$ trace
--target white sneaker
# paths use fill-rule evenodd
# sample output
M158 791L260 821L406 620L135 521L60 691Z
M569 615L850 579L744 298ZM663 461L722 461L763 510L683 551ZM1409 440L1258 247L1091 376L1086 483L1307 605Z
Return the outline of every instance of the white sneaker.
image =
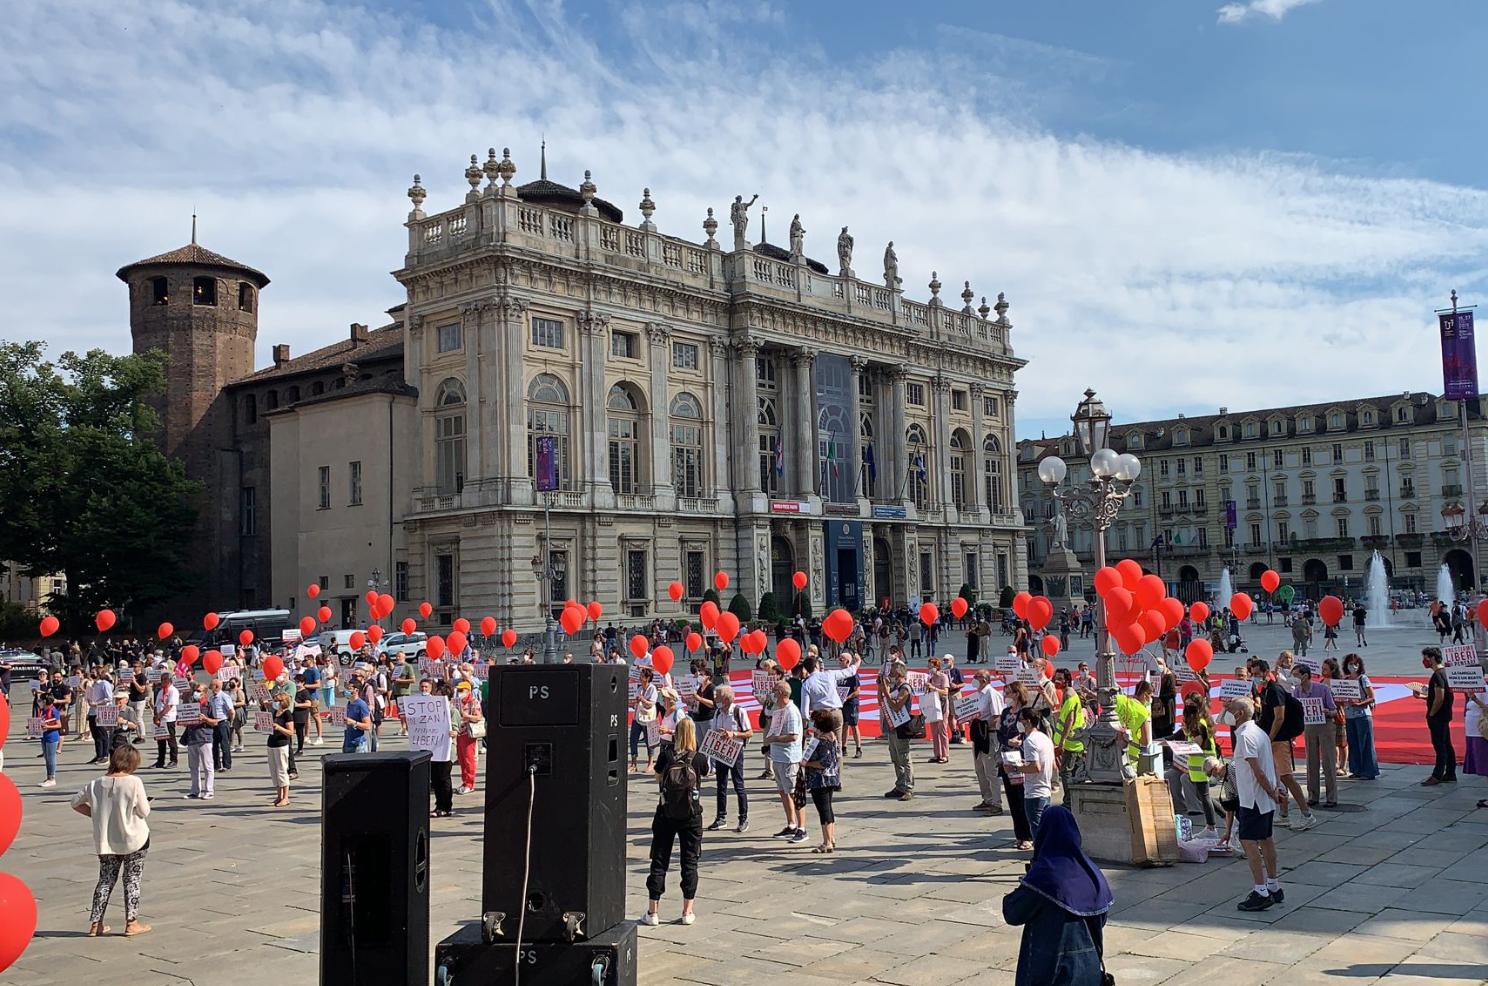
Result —
M42 788L56 788L56 781L50 778L37 785Z
M1304 831L1313 827L1318 824L1319 820L1315 814L1311 813L1302 814L1293 820L1291 827L1293 831Z
M695 913L687 913L680 916L677 923L684 925L692 925L695 920Z
M323 738L316 738L312 743L312 745L317 746L323 746L324 742Z
M639 920L641 924L654 927L659 924L659 916L655 913L648 912L642 916Z

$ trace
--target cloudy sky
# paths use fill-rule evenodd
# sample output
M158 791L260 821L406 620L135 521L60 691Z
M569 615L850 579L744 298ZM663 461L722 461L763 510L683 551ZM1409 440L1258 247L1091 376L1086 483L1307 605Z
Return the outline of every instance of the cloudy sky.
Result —
M378 324L400 293L387 272L402 265L407 184L421 172L434 210L458 203L469 154L510 145L521 182L536 177L538 141L547 134L550 177L577 186L585 169L630 218L644 185L651 188L663 232L700 238L704 209L758 191L778 241L792 212L802 213L809 253L831 258L835 230L849 223L866 258L894 239L909 295L923 299L933 269L948 286L1009 295L1017 352L1032 361L1020 377L1019 433L1062 430L1081 390L1095 385L1123 419L1441 387L1432 313L1454 286L1468 303L1484 296L1488 214L1480 111L1488 11L1478 0L1405 5L1389 0L1206 0L887 3L841 0L784 3L542 2L247 0L230 5L164 0L11 0L0 40L0 284L8 312L0 338L46 338L54 348L129 348L122 264L186 242L193 208L201 215L201 243L271 275L262 303L259 360L279 341L299 353L343 336L350 321Z

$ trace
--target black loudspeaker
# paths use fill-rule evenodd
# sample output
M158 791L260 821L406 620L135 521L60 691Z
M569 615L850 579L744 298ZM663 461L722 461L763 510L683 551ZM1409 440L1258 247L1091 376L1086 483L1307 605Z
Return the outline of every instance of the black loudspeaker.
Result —
M426 986L429 982L429 820L430 754L424 751L332 755L323 759L322 858L320 963L320 986Z
M512 983L520 957L520 982L537 986L637 986L637 927L634 921L623 922L580 942L523 942L519 949L515 942L489 945L482 940L481 930L472 924L463 927L436 947L436 986L462 986L466 984L507 984Z
M508 665L490 667L487 736L485 829L482 898L482 929L487 943L516 942L521 922L521 942L575 942L596 936L623 920L625 899L626 759L628 667L619 665ZM524 897L524 853L531 862Z

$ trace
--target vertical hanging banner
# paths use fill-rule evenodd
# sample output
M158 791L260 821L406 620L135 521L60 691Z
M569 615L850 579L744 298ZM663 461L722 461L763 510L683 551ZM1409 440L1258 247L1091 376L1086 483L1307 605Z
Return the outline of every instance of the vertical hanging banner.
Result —
M537 436L535 443L536 447L535 478L537 491L544 492L556 490L558 486L557 471L557 439L550 435Z
M1473 311L1439 312L1439 324L1441 339L1444 388L1443 395L1446 399L1476 400L1479 395L1474 335Z

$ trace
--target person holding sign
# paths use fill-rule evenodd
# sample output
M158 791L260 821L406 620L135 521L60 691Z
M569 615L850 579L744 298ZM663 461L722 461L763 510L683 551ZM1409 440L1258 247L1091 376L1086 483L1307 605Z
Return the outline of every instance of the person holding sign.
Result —
M1025 850L1033 848L1033 837L1024 808L1024 779L1019 766L1022 762L1021 745L1020 713L1027 701L1027 690L1021 682L1012 682L1004 690L1004 708L998 721L998 737L1001 750L999 767L1013 823L1017 849Z
M974 809L998 816L1003 812L1001 790L996 778L1001 749L998 728L1004 705L1002 694L991 684L992 674L986 670L977 670L974 679L978 690L976 694L978 716L970 722L975 772L982 800Z
M1348 778L1353 779L1375 780L1379 774L1374 742L1372 712L1375 702L1374 692L1360 655L1352 653L1345 656L1342 667L1344 677L1341 683L1357 693L1357 697L1340 699L1342 688L1337 689L1334 701L1344 701L1345 725L1348 753Z
M1294 695L1304 706L1304 737L1307 765L1307 796L1309 804L1317 804L1319 799L1319 773L1320 765L1323 775L1324 804L1331 807L1337 805L1337 766L1332 715L1336 708L1332 692L1325 683L1313 681L1310 665L1300 664L1296 668L1298 681Z
M793 796L800 767L802 751L803 721L799 711L790 700L790 684L784 680L778 680L775 685L775 709L766 736L770 743L771 767L786 816L786 826L776 835L796 844L807 840L803 811L794 803Z
M208 716L209 709L205 703L198 704L195 696L189 690L183 701L196 708L195 717L185 724L183 739L187 749L191 788L186 798L211 800L215 797L215 771L210 753L210 747L216 721Z
M1454 697L1443 666L1442 651L1437 647L1427 647L1422 650L1422 666L1431 672L1428 686L1414 693L1427 703L1426 720L1435 756L1435 766L1429 778L1421 782L1421 786L1434 786L1440 783L1456 783L1456 759L1450 733Z
M910 728L912 693L907 683L905 665L900 661L890 663L887 673L887 684L880 680L880 698L883 715L883 726L887 737L890 758L896 774L895 786L883 796L905 801L914 799L914 779L910 751Z
M744 780L744 745L753 734L747 712L735 702L735 694L731 686L721 685L714 690L714 698L716 705L714 725L710 732L741 743L739 757L731 764L718 759L714 761L717 779L716 814L708 830L719 830L727 824L727 790L731 780L736 795L739 821L735 831L742 834L748 830L748 803Z
M930 676L920 699L920 710L925 720L932 744L932 757L925 762L939 764L948 763L949 739L945 707L950 685L949 678L941 669L941 659L931 656L928 662Z
M158 769L167 767L166 758L168 748L170 757L168 767L175 768L178 762L178 749L176 735L177 710L181 697L168 671L159 681L156 690L153 722L156 728L157 738L157 758L152 767ZM158 735L163 731L165 736Z
M107 674L100 674L87 690L87 701L89 705L88 724L95 746L95 755L89 764L98 764L108 761L110 750L108 730L98 724L96 710L101 707L113 705L113 685Z
M638 741L645 739L647 754L646 772L651 772L655 754L655 747L651 741L647 725L657 718L658 689L653 685L654 671L649 667L639 667L638 691L630 703L633 713L630 738L630 772L636 772L637 763Z

